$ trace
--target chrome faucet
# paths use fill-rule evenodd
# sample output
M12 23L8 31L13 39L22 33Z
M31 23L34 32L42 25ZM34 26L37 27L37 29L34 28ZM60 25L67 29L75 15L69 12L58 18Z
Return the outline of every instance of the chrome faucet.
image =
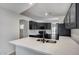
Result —
M56 43L56 41L48 40L45 39L45 32L43 30L43 38L41 39L36 40L39 41L40 41L44 43Z
M45 34L43 30L43 39L42 40L44 44L45 42L44 34Z

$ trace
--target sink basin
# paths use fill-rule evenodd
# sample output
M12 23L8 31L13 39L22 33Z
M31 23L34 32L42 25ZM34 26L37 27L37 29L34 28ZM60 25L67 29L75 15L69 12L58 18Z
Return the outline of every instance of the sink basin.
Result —
M41 39L38 39L36 40L44 43L56 43L57 41L50 40L44 39L45 40Z

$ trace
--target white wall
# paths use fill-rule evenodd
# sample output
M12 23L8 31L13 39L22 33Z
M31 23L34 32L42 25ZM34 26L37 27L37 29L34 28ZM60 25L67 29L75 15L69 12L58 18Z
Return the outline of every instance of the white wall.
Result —
M30 18L22 16L18 14L16 14L16 13L6 9L2 8L0 8L0 54L9 54L13 52L14 50L14 46L9 43L9 41L15 40L19 38L19 20L22 19L26 20ZM27 32L27 34L28 34L28 33Z
M15 13L8 10L6 10L2 8L0 8L0 54L8 54L14 50L14 48L10 43L9 45L9 41L13 40L18 39L19 35L18 34L19 30L18 29L19 23L18 19L19 21L18 17L19 16Z

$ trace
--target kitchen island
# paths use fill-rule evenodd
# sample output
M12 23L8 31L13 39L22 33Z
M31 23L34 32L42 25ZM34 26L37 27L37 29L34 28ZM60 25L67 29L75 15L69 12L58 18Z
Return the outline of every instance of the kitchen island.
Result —
M12 41L9 42L14 45L15 45L16 49L16 55L79 55L79 45L69 37L60 36L59 39L58 41L57 39L57 43L44 43L37 41L38 38L29 37L16 40ZM54 40L56 39L52 39L50 40Z

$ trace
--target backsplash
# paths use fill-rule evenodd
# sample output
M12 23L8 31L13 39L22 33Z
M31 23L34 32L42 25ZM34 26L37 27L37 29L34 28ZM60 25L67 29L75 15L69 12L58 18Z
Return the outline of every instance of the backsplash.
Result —
M29 30L29 35L36 35L40 33L38 32L43 30L41 30ZM46 30L45 29L46 33L51 34L52 34L52 30Z

